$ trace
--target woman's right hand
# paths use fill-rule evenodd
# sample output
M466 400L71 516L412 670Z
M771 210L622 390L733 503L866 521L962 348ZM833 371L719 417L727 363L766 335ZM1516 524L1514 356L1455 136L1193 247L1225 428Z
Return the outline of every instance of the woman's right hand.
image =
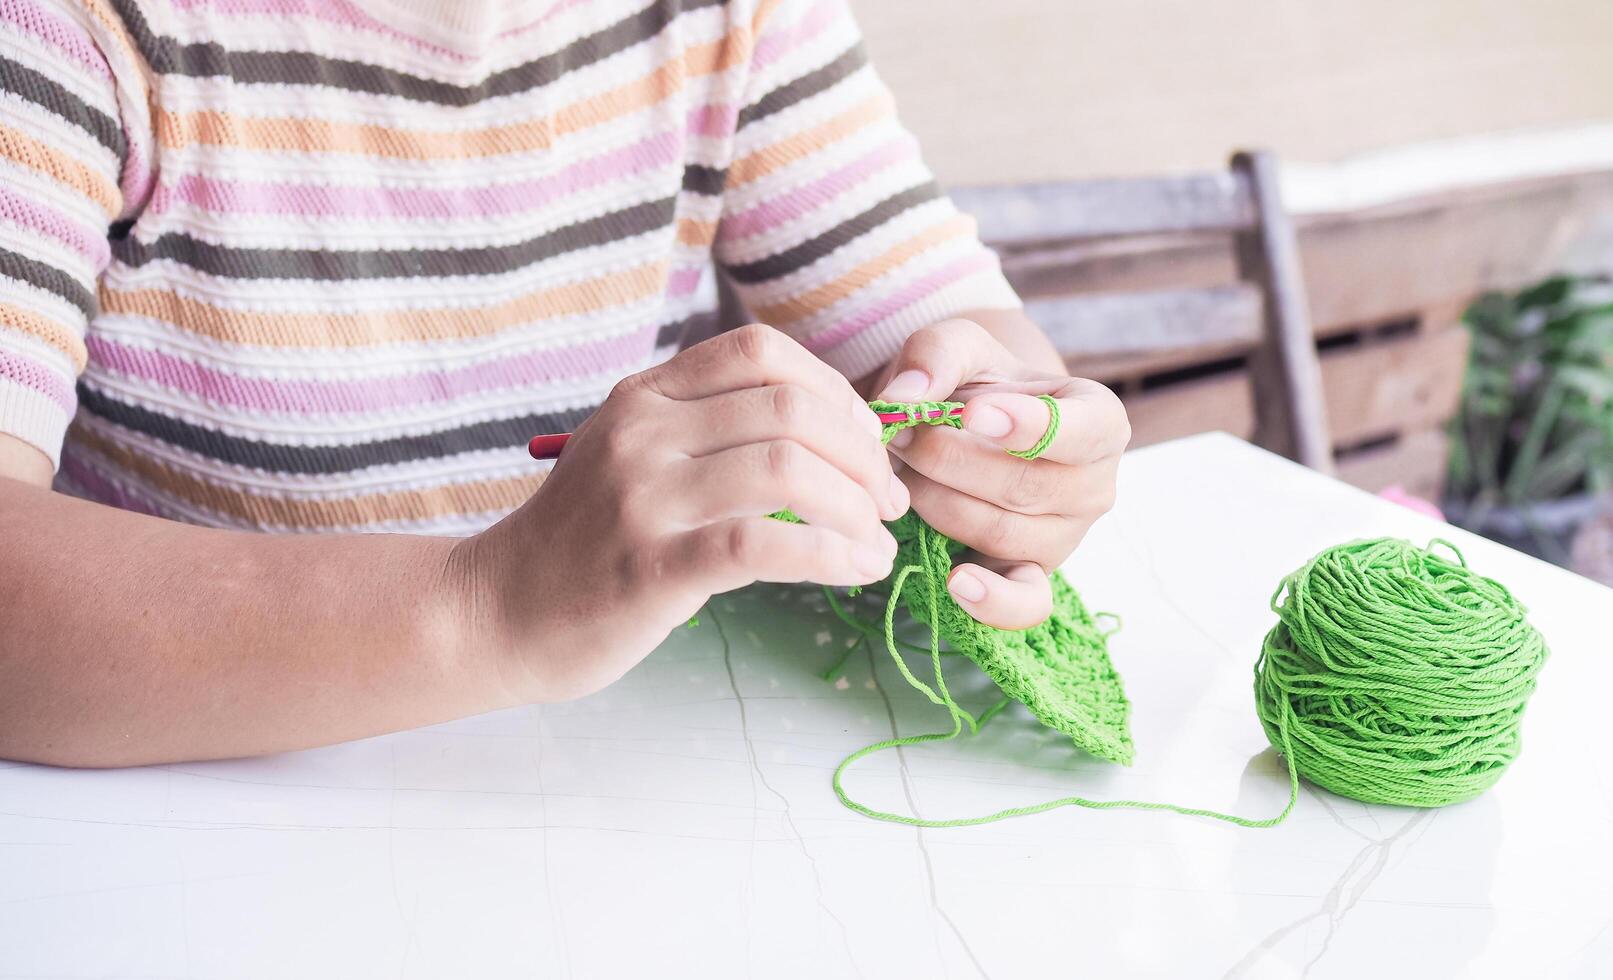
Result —
M512 515L454 549L452 587L460 589L474 635L486 637L504 685L517 702L546 701L582 696L615 681L700 609L710 596L760 581L852 586L880 581L890 573L897 545L881 523L905 513L910 499L879 440L880 422L846 379L781 332L753 324L715 337L618 384L598 411L578 429L541 489ZM795 525L765 516L788 508L808 523Z

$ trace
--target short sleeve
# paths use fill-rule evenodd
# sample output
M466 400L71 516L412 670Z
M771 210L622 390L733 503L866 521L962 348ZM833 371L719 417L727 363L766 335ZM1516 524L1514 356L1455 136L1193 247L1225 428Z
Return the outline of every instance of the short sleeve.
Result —
M37 447L57 465L66 429L76 409L75 382L86 363L85 330L97 311L96 282L109 263L108 229L125 214L130 189L145 181L144 144L132 140L123 120L128 105L144 108L144 95L129 99L120 78L137 72L126 58L109 59L104 52L112 20L97 20L91 9L43 0L10 0L0 18L0 431Z
M915 138L899 123L892 95L870 65L859 30L843 0L786 0L760 6L745 97L739 114L715 248L716 259L753 317L786 331L849 377L860 377L887 363L910 332L968 309L1019 308L1019 300L1002 275L996 256L979 242L973 220L955 209L923 162Z

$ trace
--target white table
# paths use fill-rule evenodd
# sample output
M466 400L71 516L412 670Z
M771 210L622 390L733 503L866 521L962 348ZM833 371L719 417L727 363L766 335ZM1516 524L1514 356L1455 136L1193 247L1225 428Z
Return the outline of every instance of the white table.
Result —
M845 753L884 736L942 728L942 713L906 687L884 656L857 653L839 687L816 678L851 632L813 610L809 592L772 590L722 598L698 628L680 631L620 684L582 703L517 710L332 748L254 760L87 773L7 764L0 776L0 975L7 977L1058 977L1605 977L1613 975L1613 774L1603 694L1613 683L1612 591L1313 474L1224 436L1203 436L1129 454L1117 510L1101 522L1066 571L1093 607L1125 615L1111 648L1134 705L1135 768L1098 764L1011 711L976 738L876 755L851 775L851 789L869 802L946 817L1067 795L1164 799L1265 817L1281 808L1287 787L1252 712L1251 671L1276 581L1321 547L1363 535L1446 536L1526 602L1554 651L1526 720L1524 755L1496 788L1474 802L1433 812L1366 805L1307 788L1286 825L1257 831L1168 814L1070 809L978 828L927 831L866 820L840 807L828 776ZM961 701L987 702L985 680L954 669Z

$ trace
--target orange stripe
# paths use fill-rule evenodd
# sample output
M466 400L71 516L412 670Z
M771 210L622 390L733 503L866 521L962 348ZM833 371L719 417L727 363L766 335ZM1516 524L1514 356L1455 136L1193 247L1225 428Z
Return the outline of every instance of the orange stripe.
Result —
M41 142L19 130L0 123L0 155L69 187L98 204L110 222L121 210L121 194L117 185L105 175L91 169L57 148Z
M664 289L669 268L665 261L580 282L550 287L491 306L444 309L390 309L356 312L268 312L220 307L164 289L129 290L101 289L101 314L135 315L167 322L189 332L226 342L274 347L358 347L394 343L478 338L538 320L580 314L626 304L655 294Z
M286 527L302 531L369 525L391 521L417 520L512 509L524 502L544 480L545 473L523 474L515 477L361 495L338 499L291 499L253 494L212 483L196 474L144 454L106 437L80 421L71 426L68 439L75 447L86 447L121 469L191 505L264 527Z
M699 221L692 219L680 219L677 224L676 240L683 245L705 248L710 246L715 239L717 228L717 221Z
M838 141L875 122L895 116L894 99L888 91L881 91L849 110L815 127L763 148L734 162L729 169L727 186L731 188L745 185Z
M180 148L199 143L262 150L361 154L398 159L470 159L549 148L556 138L618 118L662 101L677 93L688 79L726 70L742 62L746 47L731 32L717 41L693 46L644 77L563 108L554 115L491 128L459 132L414 131L389 126L297 117L250 117L218 111L164 112L158 118L158 140L165 145Z
M974 219L960 213L895 246L875 259L861 263L847 273L804 294L756 310L755 315L764 322L778 324L789 323L825 309L833 303L864 287L888 271L921 253L946 242L971 235L974 230Z
M86 366L87 355L84 342L78 334L64 325L12 304L0 301L0 327L8 328L31 336L60 351L72 361L76 371L82 372Z

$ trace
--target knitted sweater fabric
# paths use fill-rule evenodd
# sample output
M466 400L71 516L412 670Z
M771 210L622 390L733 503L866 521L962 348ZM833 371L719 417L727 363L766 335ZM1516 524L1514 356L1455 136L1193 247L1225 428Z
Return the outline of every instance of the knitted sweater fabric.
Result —
M109 504L192 523L259 530L472 533L513 509L533 491L544 470L522 451L531 434L574 429L624 376L658 363L714 326L718 270L754 317L782 329L851 378L885 364L912 330L969 309L1018 307L995 259L937 186L872 66L843 0L469 0L0 0L0 431L39 448L58 468L57 489Z

